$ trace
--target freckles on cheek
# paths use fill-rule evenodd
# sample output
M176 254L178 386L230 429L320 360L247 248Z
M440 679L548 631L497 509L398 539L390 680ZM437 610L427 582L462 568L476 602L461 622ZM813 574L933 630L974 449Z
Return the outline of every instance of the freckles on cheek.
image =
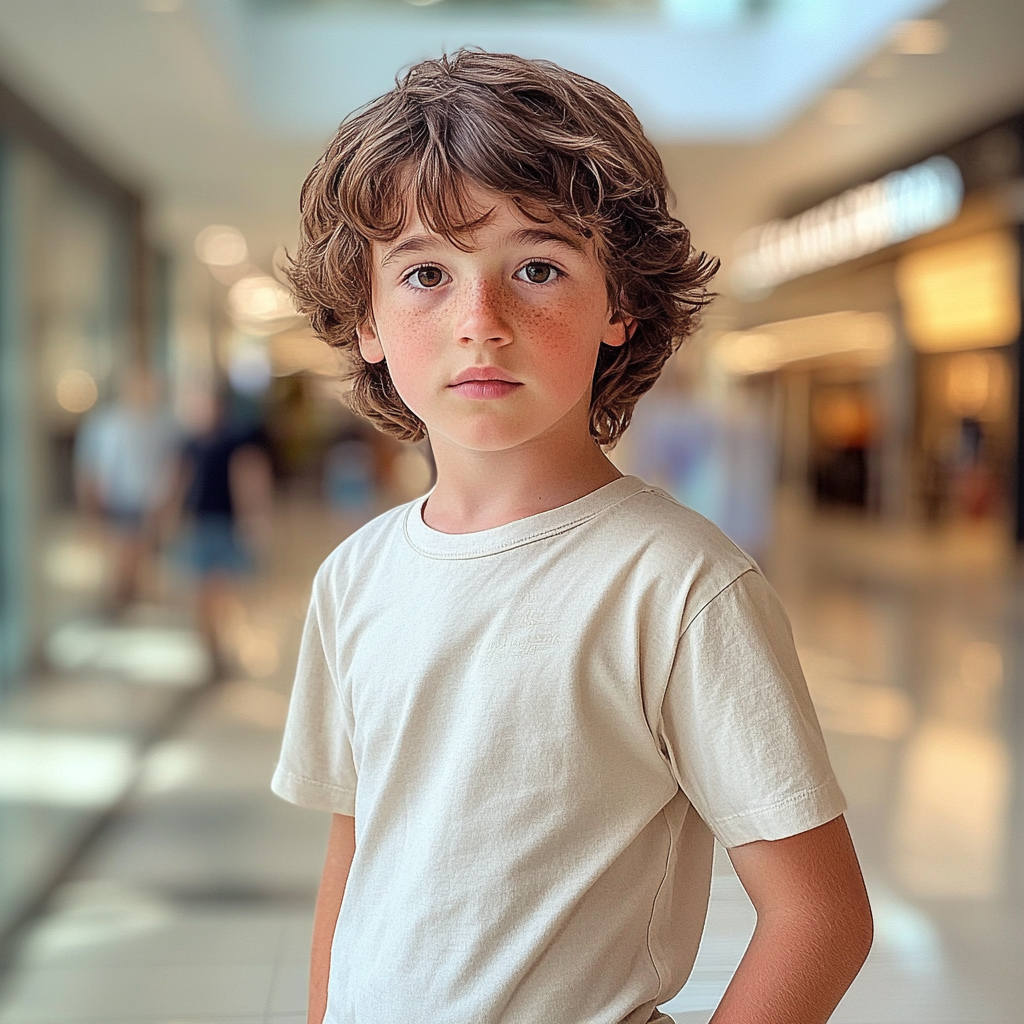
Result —
M391 314L382 328L382 338L389 364L393 368L419 364L429 358L432 349L431 340L434 334L426 317L414 311L402 311Z
M538 361L545 364L549 381L574 387L581 382L581 377L589 381L592 376L598 349L592 325L594 319L592 307L581 303L566 310L557 319L535 315Z

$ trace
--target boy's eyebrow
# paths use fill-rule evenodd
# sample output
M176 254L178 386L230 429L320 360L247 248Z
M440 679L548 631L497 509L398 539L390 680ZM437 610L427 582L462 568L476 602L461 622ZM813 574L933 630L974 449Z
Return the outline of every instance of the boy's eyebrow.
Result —
M522 245L550 242L563 245L577 252L585 252L585 244L583 239L549 229L541 228L519 228L508 237L513 244ZM402 241L386 252L380 263L382 268L397 257L405 254L425 251L435 246L439 240L437 235L416 235Z
M585 245L583 240L573 235L542 228L522 228L512 233L511 240L517 244L527 244L545 242L551 242L564 245L577 252L585 252Z
M396 245L385 253L380 264L382 268L398 256L407 253L424 251L436 244L436 236L418 235L406 239Z

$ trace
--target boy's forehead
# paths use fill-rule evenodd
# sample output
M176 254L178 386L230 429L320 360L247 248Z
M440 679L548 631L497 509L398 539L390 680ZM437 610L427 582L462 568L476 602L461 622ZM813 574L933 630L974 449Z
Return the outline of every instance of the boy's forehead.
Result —
M410 196L401 230L395 238L385 242L373 241L373 251L382 267L400 254L441 246L456 248L468 252L478 251L496 244L525 244L555 241L581 253L587 250L587 239L539 203L533 205L527 212L508 197L477 185L468 186L463 209L465 223L438 230L425 223L414 197Z

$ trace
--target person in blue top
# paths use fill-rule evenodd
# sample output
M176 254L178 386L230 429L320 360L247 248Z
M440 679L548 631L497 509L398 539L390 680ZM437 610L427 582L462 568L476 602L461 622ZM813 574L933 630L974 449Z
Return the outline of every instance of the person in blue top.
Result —
M229 395L212 395L205 428L187 440L182 448L180 485L186 559L198 582L197 607L199 625L211 656L215 676L224 673L225 659L221 635L225 609L236 578L253 568L255 552L267 542L271 525L272 497L272 474L265 435L260 424L240 420L229 415Z

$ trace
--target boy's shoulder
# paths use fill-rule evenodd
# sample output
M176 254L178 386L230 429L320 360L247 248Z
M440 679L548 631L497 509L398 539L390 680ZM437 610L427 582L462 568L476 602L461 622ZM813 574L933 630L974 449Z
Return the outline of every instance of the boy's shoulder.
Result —
M630 477L633 487L627 498L616 505L613 527L625 536L633 536L637 544L649 545L680 557L690 556L718 561L739 568L756 568L753 559L741 549L713 522L678 500L665 490L635 477Z
M613 508L606 524L607 536L600 541L618 560L627 559L635 561L642 570L669 588L709 599L746 574L752 572L760 575L760 569L754 559L734 543L716 524L680 502L663 489L634 478L637 485L632 494Z

